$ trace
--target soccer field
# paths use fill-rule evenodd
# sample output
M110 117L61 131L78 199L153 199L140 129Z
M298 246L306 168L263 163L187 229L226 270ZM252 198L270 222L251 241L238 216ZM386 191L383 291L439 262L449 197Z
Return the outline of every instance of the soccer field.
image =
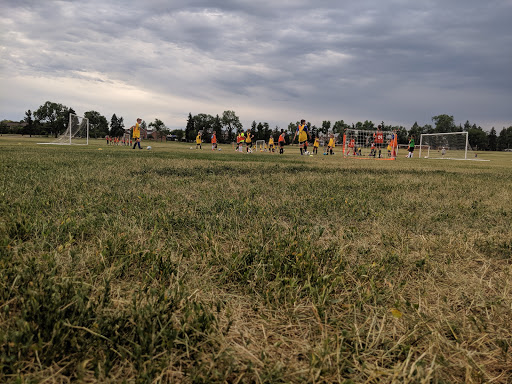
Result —
M405 151L394 161L343 159L339 151L333 156L299 156L298 146L287 146L284 155L257 152L250 154L236 153L230 145L221 145L221 151L189 149L193 144L151 142L152 150L107 146L104 140L91 140L88 146L37 145L39 138L0 137L0 195L0 382L68 382L72 380L87 382L293 382L510 383L512 376L512 153L478 153L487 162L405 159Z

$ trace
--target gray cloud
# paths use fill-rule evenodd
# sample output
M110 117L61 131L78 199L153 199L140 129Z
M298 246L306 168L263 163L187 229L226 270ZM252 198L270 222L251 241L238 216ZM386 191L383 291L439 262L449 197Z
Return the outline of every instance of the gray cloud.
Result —
M0 22L0 85L14 87L15 91L1 96L0 118L20 119L26 109L34 109L49 99L74 107L78 104L86 110L95 109L109 117L113 112L131 121L140 113L149 121L159 117L169 126L182 126L189 112L215 114L233 108L247 126L253 119L283 126L302 117L315 124L342 119L348 122L370 119L409 126L416 121L429 124L432 116L443 113L453 114L457 121L469 120L485 127L501 124L512 125L512 112L509 106L512 94L512 28L509 21L512 14L512 3L508 0L482 2L474 0L444 2L433 0L414 3L400 0L355 2L349 1L247 1L126 1L9 1L2 2L0 10L4 16ZM45 82L34 79L60 86L44 87Z

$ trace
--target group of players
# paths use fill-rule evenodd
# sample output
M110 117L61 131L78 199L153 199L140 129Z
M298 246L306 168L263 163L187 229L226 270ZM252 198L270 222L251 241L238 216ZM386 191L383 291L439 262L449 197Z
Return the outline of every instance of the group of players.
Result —
M303 118L298 125L291 143L293 145L296 138L298 138L299 150L301 155L309 155L308 146L308 142L311 138L310 130ZM384 147L384 134L380 125L379 125L372 138L368 137L366 141L371 141L370 146L370 157L383 157L382 150ZM254 136L249 129L246 133L241 132L237 135L236 144L236 150L240 152L244 152L244 145L246 153L252 153L253 141ZM140 139L140 125L142 121L139 117L136 124L131 127L133 142L133 150L138 146L141 150ZM357 148L354 136L347 139L344 135L344 147L346 139L348 142L348 154L356 156L361 156L361 148ZM392 137L387 143L387 147L388 157L396 157L396 137ZM326 149L323 154L334 155L335 140L334 135L330 134ZM284 154L284 148L286 141L286 132L282 129L278 139L279 154ZM271 136L268 143L267 151L274 153L276 149L273 135ZM217 150L218 148L216 132L214 131L211 137L212 150ZM319 137L315 137L313 144L313 154L318 154L318 149L320 145ZM197 133L196 140L196 149L202 149L201 131ZM411 158L414 150L414 137L409 144L409 150ZM122 138L123 145L132 145L132 140L128 143ZM107 144L111 144L113 140L107 136ZM119 138L113 142L119 144Z
M300 124L298 124L293 138L291 142L292 146L294 143L296 138L298 138L299 149L301 155L309 155L308 146L308 141L311 137L309 129L304 120L301 120ZM254 136L250 129L245 132L239 132L236 138L236 145L235 150L244 153L252 153L253 141ZM277 141L277 146L279 149L279 154L284 154L284 147L286 143L286 132L282 129ZM335 141L333 133L331 134L328 143L327 148L324 154L334 154ZM271 153L276 152L276 146L273 135L271 135L268 142L268 147L266 142L265 145L265 150ZM211 137L212 150L218 149L216 133L214 130ZM313 145L313 154L318 154L318 149L320 145L319 137L315 137ZM198 132L196 139L196 149L202 149L202 143L201 132Z

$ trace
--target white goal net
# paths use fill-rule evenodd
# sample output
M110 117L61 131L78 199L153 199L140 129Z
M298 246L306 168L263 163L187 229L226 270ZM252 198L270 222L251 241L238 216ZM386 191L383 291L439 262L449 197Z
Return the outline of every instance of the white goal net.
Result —
M398 147L397 144L397 134L393 131L369 130L347 129L344 134L342 143L343 149L343 154L345 158L364 159L369 159L392 160L396 159Z
M419 157L422 158L439 159L462 160L479 160L476 153L469 144L468 136L468 132L451 132L447 133L422 134L420 140Z
M67 128L65 132L57 137L54 142L42 143L38 143L41 144L68 145L88 145L89 141L89 121L87 118L73 114L70 114Z
M262 152L266 151L266 144L265 140L257 140L255 143L255 150L258 151Z

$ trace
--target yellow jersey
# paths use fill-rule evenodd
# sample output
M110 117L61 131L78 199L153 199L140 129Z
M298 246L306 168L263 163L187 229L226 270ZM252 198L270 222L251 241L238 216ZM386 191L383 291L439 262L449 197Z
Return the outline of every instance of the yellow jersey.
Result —
M334 148L334 139L332 138L330 138L328 145L328 146L332 148L333 146Z
M315 138L314 145L314 147L318 148L319 146L319 139L317 138Z
M274 144L274 139L271 137L270 136L269 142L269 146L273 146Z
M133 132L133 139L137 139L140 138L140 127L138 121L134 127Z
M307 129L306 125L299 125L297 129L299 143L307 141L308 136L307 133Z
M196 144L201 144L201 136L198 134L196 138Z

